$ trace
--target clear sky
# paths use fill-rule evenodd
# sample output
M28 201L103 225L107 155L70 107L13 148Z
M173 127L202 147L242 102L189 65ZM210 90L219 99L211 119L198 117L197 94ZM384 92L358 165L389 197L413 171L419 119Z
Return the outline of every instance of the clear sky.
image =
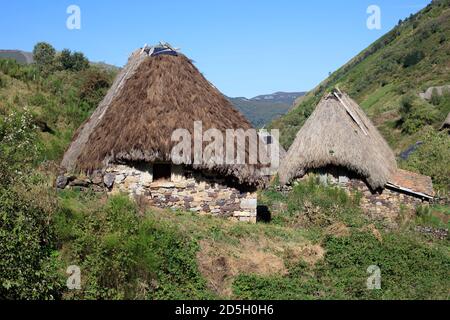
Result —
M66 48L84 52L91 61L102 61L120 66L124 64L132 51L146 43L151 44L166 40L191 58L210 81L226 95L251 97L278 91L305 91L313 88L327 76L329 72L334 71L394 26L398 21L426 6L431 0L225 0L127 0L57 0L19 0L11 1L1 0L0 10L0 49L19 49L31 51L37 41L48 41L58 50ZM81 8L81 30L70 30L66 28L67 7L73 4ZM370 5L378 5L381 10L381 30L369 30L365 24L369 16L366 11Z

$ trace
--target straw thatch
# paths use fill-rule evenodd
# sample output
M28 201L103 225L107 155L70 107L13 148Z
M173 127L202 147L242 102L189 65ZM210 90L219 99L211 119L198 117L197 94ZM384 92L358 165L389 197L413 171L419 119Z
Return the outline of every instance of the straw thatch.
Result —
M203 121L203 131L214 128L225 134L225 129L250 129L251 125L214 86L210 84L186 56L181 54L150 56L143 51L137 51L131 57L127 65L118 76L109 92L92 116L79 128L62 161L62 167L69 171L80 171L89 172L106 167L110 164L120 162L171 162L171 149L179 143L170 141L173 131L180 128L188 130L194 139L194 121ZM217 165L207 160L200 165L192 166L196 169L206 169L237 178L241 182L252 184L259 180L257 167L250 165Z
M450 113L449 113L441 128L441 130L447 129L450 128Z
M285 184L290 182L294 178L303 176L310 170L322 168L329 166L346 168L366 181L370 187L374 190L384 187L391 175L395 172L397 167L394 154L375 127L357 104L345 94L336 91L324 97L299 132L296 138L280 168L279 174L281 183Z

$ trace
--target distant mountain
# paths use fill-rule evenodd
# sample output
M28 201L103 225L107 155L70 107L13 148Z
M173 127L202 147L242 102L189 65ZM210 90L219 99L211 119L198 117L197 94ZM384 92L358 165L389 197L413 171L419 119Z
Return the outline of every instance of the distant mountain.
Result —
M34 62L33 54L31 52L27 52L19 50L0 50L0 59L12 59L17 61L18 63L23 64L30 64Z
M294 104L297 99L305 94L304 92L295 92L291 93L283 92L277 92L272 94L262 95L249 99L242 97L230 98L232 97L227 97L234 106L256 127L263 127L275 119L286 114Z
M91 65L101 68L107 71L110 71L117 72L121 70L121 68L117 66L105 63L106 62L90 62Z

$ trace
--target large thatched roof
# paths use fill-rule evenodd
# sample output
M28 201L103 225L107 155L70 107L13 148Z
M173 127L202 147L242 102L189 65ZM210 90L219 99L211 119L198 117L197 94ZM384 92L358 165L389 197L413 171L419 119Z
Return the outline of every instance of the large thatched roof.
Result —
M448 128L450 128L450 113L449 113L441 128L441 130Z
M91 171L104 168L111 163L129 161L153 162L158 161L171 161L171 150L178 142L171 142L172 131L180 128L188 130L194 138L194 121L203 121L203 132L214 127L225 133L225 129L250 129L251 125L214 86L210 84L187 57L174 51L169 54L152 54L141 49L132 54L127 65L118 76L109 92L93 114L78 130L62 161L62 167L69 171ZM240 182L252 183L259 180L255 166L247 165L215 165L209 161L192 167L199 169L207 169L238 178Z
M338 90L324 97L299 132L280 168L279 174L281 183L286 184L294 178L303 176L309 170L329 166L345 167L365 179L372 189L384 188L390 177L396 170L397 166L394 154L377 130L355 101Z

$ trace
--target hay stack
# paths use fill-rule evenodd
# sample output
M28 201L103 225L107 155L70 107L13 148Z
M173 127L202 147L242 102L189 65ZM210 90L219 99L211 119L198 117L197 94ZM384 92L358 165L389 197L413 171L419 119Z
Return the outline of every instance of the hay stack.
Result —
M397 166L394 154L377 130L355 101L338 90L323 98L312 114L298 133L296 138L280 168L279 174L281 183L285 184L290 182L294 178L303 176L310 170L330 166L343 167L357 174L365 180L372 189L384 188L390 177L396 170Z
M180 128L188 130L194 139L194 121L203 121L203 132L211 128L216 128L225 134L225 129L250 129L251 125L212 84L211 85L187 57L178 53L150 55L142 49L132 54L127 65L118 76L109 92L93 114L78 130L62 161L62 166L66 171L77 172L90 172L104 168L113 163L132 162L171 162L171 149L179 143L170 141L173 131ZM202 165L192 166L196 169L206 169L237 178L239 182L256 183L259 179L256 166L246 165L214 165L207 159Z

